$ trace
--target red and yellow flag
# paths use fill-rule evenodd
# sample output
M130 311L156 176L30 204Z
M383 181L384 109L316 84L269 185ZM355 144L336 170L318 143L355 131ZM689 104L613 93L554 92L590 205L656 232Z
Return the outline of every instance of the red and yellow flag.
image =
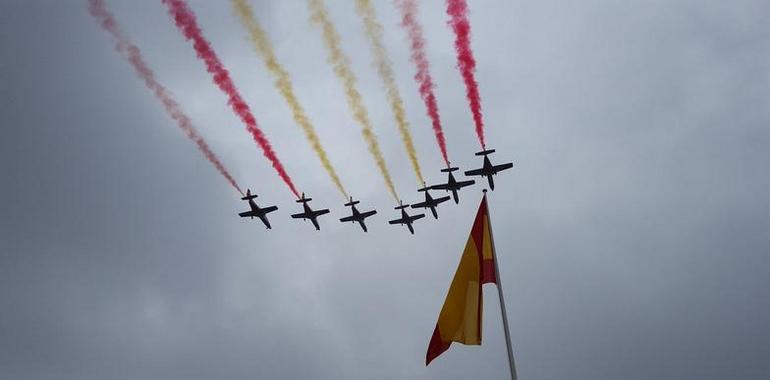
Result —
M497 283L495 269L494 257L486 197L485 194L480 205L471 232L441 311L429 345L426 357L426 365L449 348L452 341L468 345L481 345L482 309L483 303L481 286L486 283Z

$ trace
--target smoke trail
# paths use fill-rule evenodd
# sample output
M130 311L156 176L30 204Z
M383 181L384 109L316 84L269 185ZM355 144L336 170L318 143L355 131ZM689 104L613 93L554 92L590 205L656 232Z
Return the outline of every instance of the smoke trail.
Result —
M277 60L272 46L265 32L254 17L253 12L246 0L232 0L232 5L241 22L248 31L255 49L263 60L267 68L275 78L275 85L291 110L295 123L302 128L308 141L320 160L324 168L337 188L347 200L347 194L328 157L313 126L299 101L296 97L289 74Z
M362 135L368 146L369 151L374 158L379 169L391 194L398 203L399 199L380 149L376 136L373 132L369 118L361 96L356 87L356 79L349 67L349 61L341 49L339 37L329 17L322 0L308 0L309 7L312 15L312 21L316 22L322 29L323 39L329 54L329 60L333 67L335 73L344 86L348 104L355 119L362 126Z
M269 141L258 126L257 122L250 109L242 98L226 70L209 43L202 34L194 14L189 8L184 0L161 0L167 6L171 15L174 19L177 26L187 39L193 42L194 48L199 58L205 62L208 71L217 85L229 98L228 103L246 126L247 130L252 136L274 168L295 196L299 199L299 195L291 179L273 150Z
M470 24L467 16L468 10L467 5L465 0L447 0L447 12L452 19L447 23L452 27L455 34L455 40L454 44L457 55L457 66L461 73L466 87L466 94L475 124L476 132L483 149L485 147L485 143L480 98L478 91L478 85L475 79L474 73L476 64L470 44Z
M446 146L445 138L433 89L434 85L429 67L430 67L425 51L425 42L421 26L416 18L417 8L416 4L414 0L401 0L396 2L401 12L402 18L401 24L407 30L410 42L411 56L411 60L415 64L417 71L414 78L419 84L419 92L425 104L427 113L432 123L432 127L445 164L449 167L449 161Z
M103 0L89 0L89 11L104 30L111 34L115 42L115 49L128 60L138 75L163 105L165 110L177 123L187 137L195 142L198 148L204 155L239 193L243 194L239 186L218 158L211 150L203 138L193 126L191 121L178 104L171 96L166 88L157 81L153 72L146 63L138 47L134 45L119 27L114 17L106 8Z
M384 46L382 40L382 25L377 21L376 12L369 0L356 0L356 7L357 11L364 23L364 28L372 49L376 68L386 90L387 97L404 145L419 183L423 184L424 180L421 171L416 152L410 132L410 126L406 117L402 100L395 81L393 71Z

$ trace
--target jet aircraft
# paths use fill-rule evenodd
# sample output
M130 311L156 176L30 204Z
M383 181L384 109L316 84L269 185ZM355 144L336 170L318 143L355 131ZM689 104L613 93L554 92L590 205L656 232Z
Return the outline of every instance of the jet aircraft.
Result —
M401 210L401 218L389 221L389 224L396 224L407 225L408 228L411 234L414 234L414 230L412 224L415 221L424 217L424 214L408 215L404 209L410 206L408 204L404 205L402 201L400 201L400 205L395 207L396 210Z
M257 196L255 193L253 196L248 188L245 196L240 199L247 200L251 210L249 211L239 213L238 215L242 217L249 217L252 219L255 217L259 217L268 230L272 228L267 218L267 214L271 212L275 211L279 208L276 206L272 206L261 208L256 204L254 200Z
M425 192L425 201L411 205L412 208L430 208L431 211L435 219L438 219L436 208L438 205L448 200L449 200L449 196L440 197L434 199L429 193L430 187L423 185L425 186L417 191L421 192Z
M303 213L293 214L292 213L291 217L297 219L302 218L303 220L310 219L316 230L320 230L320 227L318 223L316 218L321 215L329 213L329 209L313 210L308 206L308 202L312 200L312 198L306 198L304 193L302 193L302 197L295 202L303 204Z
M351 207L352 215L347 217L341 218L339 222L358 222L365 233L367 232L367 228L364 221L366 218L376 214L378 211L374 210L363 212L358 211L355 205L361 203L358 201L354 201L352 197L350 197L350 202L344 204Z
M478 176L487 177L489 184L491 190L494 190L494 186L493 175L495 175L499 172L511 168L513 165L513 163L507 163L498 165L494 165L489 161L488 155L493 153L496 151L493 149L491 150L486 150L479 152L475 153L476 156L484 156L484 160L482 168L463 172L467 176Z
M453 198L456 204L460 203L457 191L464 187L472 185L475 183L475 180L461 181L460 182L456 181L452 172L460 169L457 167L448 167L445 169L441 169L441 172L445 172L448 173L448 178L447 183L443 184L439 184L431 186L430 189L439 190L451 191L453 195Z

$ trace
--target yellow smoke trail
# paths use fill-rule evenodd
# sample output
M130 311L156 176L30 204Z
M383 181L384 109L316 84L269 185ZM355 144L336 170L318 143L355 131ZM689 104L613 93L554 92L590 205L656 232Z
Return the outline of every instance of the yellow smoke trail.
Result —
M308 141L320 160L322 165L336 186L347 200L347 194L328 157L313 126L300 103L295 95L289 74L278 61L267 35L257 21L247 0L232 0L233 9L243 25L249 31L249 37L255 49L264 62L268 70L275 78L274 84L290 108L296 124L301 127Z
M404 145L418 181L421 186L424 182L410 131L410 126L406 117L402 100L397 87L392 68L383 44L382 25L377 21L376 12L370 0L357 0L356 5L357 12L364 22L364 28L372 49L376 68L385 88L388 100L402 139Z
M363 137L372 156L373 156L391 194L398 203L399 199L380 149L376 136L373 132L369 118L361 96L356 87L356 79L349 67L348 59L341 49L339 36L328 15L322 0L308 0L309 7L312 15L311 19L321 26L324 43L328 51L330 62L333 66L335 73L344 86L347 101L355 120L361 125Z

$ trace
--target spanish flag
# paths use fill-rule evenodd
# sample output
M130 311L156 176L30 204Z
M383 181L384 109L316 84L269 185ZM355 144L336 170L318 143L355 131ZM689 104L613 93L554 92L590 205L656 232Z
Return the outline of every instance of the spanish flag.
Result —
M482 284L489 283L497 283L493 248L486 197L484 194L475 219L471 232L442 308L437 323L430 341L426 357L426 366L433 360L449 348L453 341L467 345L480 345L482 334Z

